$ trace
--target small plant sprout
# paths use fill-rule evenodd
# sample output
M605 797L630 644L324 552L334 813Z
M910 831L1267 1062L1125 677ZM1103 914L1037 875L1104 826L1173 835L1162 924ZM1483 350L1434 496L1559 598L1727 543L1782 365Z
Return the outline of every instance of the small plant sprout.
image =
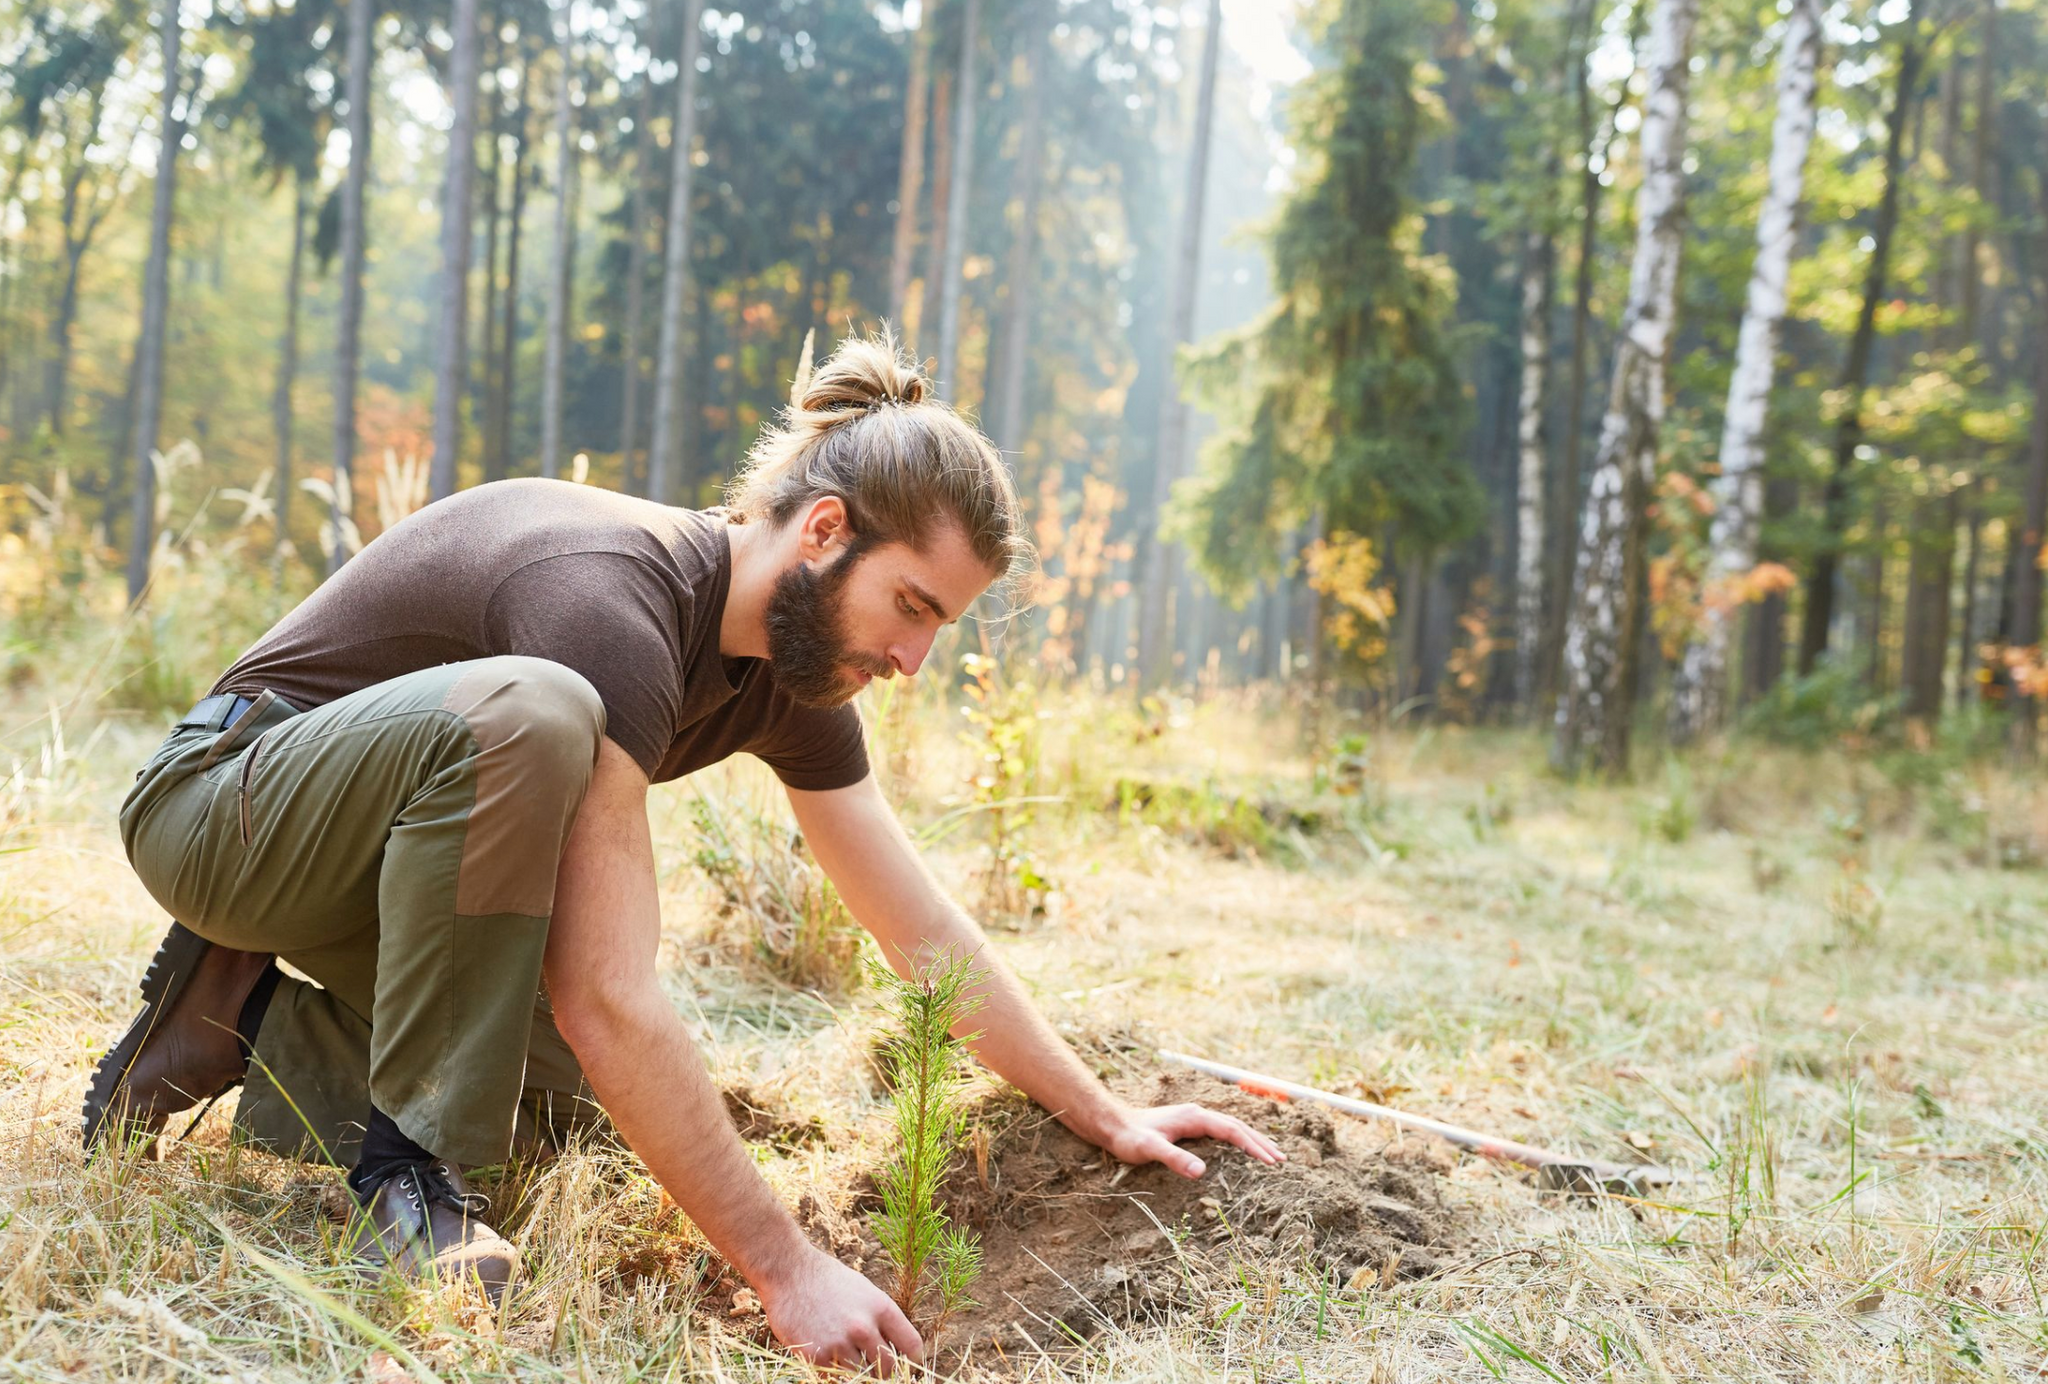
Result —
M983 1005L976 987L986 974L967 959L947 952L931 958L907 978L871 961L872 980L886 1000L894 1022L881 1047L893 1091L897 1149L876 1177L883 1204L870 1223L895 1273L894 1299L908 1318L929 1323L932 1337L955 1310L974 1305L968 1294L980 1271L981 1249L975 1234L951 1225L936 1196L950 1163L966 1142L966 1043L979 1034L955 1035L954 1030Z

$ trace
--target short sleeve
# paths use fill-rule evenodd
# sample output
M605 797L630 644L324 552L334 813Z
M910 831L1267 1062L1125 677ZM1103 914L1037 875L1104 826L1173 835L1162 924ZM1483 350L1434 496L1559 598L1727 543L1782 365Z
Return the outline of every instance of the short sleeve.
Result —
M485 607L485 644L491 653L525 655L555 661L583 675L598 692L606 712L606 735L620 745L652 780L674 736L682 704L682 674L673 597L658 577L635 559L617 553L583 552L540 559L516 570L501 582Z
M774 771L784 786L802 791L827 791L852 786L867 777L869 770L863 724L858 710L851 703L827 710L799 705L777 689L773 698L773 712L763 732L749 748Z

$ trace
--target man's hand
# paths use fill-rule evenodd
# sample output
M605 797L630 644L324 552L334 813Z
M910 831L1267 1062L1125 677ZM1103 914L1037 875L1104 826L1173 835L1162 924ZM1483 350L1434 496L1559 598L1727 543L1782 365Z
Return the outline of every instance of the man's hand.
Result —
M1158 1162L1187 1177L1200 1178L1206 1169L1201 1159L1177 1145L1177 1141L1195 1138L1210 1138L1234 1145L1258 1161L1273 1166L1285 1161L1286 1156L1271 1139L1235 1118L1192 1103L1148 1108L1124 1108L1094 1142L1128 1165Z
M778 1340L812 1364L856 1367L872 1365L881 1377L890 1376L899 1358L921 1363L923 1342L895 1302L861 1275L820 1250L798 1257L788 1270L756 1284L770 1326Z

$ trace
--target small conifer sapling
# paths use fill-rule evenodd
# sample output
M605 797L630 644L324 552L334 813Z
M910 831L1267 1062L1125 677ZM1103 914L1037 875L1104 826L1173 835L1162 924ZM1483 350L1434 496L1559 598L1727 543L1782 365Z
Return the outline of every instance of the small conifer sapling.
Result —
M955 1035L954 1030L983 1005L976 988L985 975L966 958L945 953L930 960L909 977L900 976L879 962L871 962L875 987L884 996L894 1022L881 1047L892 1087L898 1147L876 1177L883 1204L870 1223L895 1274L894 1300L912 1322L928 1321L933 1336L954 1311L974 1305L968 1293L980 1270L981 1252L977 1236L951 1224L937 1197L947 1169L967 1138L966 1042L979 1034Z

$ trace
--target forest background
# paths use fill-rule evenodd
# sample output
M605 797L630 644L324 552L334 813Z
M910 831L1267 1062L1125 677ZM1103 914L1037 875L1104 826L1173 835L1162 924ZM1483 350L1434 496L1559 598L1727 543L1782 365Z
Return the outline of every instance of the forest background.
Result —
M1554 725L1557 763L1622 769L1644 705L1682 741L1748 710L1752 725L1807 739L1935 725L1950 709L2033 705L2048 474L2043 16L2029 0L1641 4L1320 0L1299 9L1125 0L624 4L120 1L0 13L0 476L7 484L16 681L31 676L36 631L146 599L167 610L194 553L230 550L260 580L203 582L211 628L136 653L134 697L175 703L361 542L430 497L499 476L543 473L706 505L783 399L802 345L889 323L1006 451L1045 554L1029 612L1005 645L1054 673L1136 685L1288 679L1371 707Z
M350 1275L329 1236L334 1175L240 1153L218 1108L159 1163L77 1160L76 1102L163 925L111 830L136 764L242 648L382 529L452 488L535 473L707 505L786 395L804 350L889 321L1011 463L1043 558L1020 613L967 625L926 676L867 693L877 772L932 865L1099 1073L1153 1089L1159 1048L1207 1055L1580 1155L1672 1164L1667 1200L1563 1201L1512 1171L1352 1131L1376 1160L1422 1155L1450 1229L1431 1260L1350 1259L1238 1235L1248 1197L1297 1204L1301 1183L1212 1177L1161 1254L1011 1237L1008 1265L1074 1264L1087 1349L1020 1315L1007 1362L1034 1379L2007 1379L2045 1368L2048 815L2035 749L2048 432L2048 19L2039 0L947 0L907 7L866 0L441 0L0 0L0 937L1 1357L27 1377L407 1377L486 1378L798 1378L801 1367L758 1344L717 1261L632 1158L599 1146L491 1184L538 1285L507 1318ZM762 1167L789 1205L852 1206L886 1143L854 932L758 764L733 762L654 802L665 986L748 1125ZM993 1244L991 1304L1020 1283Z

